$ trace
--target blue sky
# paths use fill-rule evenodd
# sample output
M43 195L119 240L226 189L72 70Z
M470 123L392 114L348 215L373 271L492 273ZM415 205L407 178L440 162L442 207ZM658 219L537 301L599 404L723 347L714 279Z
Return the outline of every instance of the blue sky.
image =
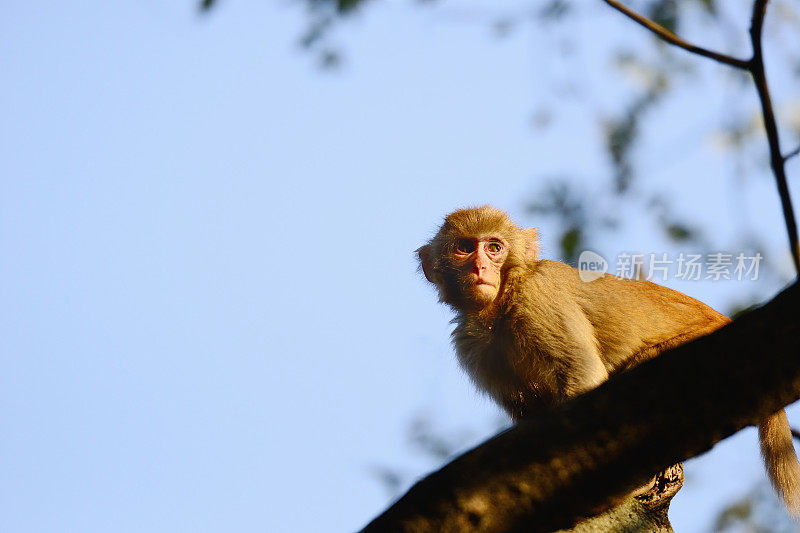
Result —
M552 98L563 72L551 34L528 29L494 40L485 19L459 16L448 4L418 9L397 1L373 6L332 36L347 54L342 70L323 74L295 44L306 23L302 8L291 4L222 2L210 17L198 17L193 2L147 2L9 3L0 22L0 96L4 116L0 128L0 292L0 425L0 530L11 532L96 531L352 531L386 507L391 498L372 473L376 467L395 467L411 480L438 466L409 446L406 433L410 419L423 412L446 434L470 429L467 446L489 436L499 411L475 392L456 366L449 343L449 315L416 270L413 251L434 231L443 214L462 205L491 203L510 211L521 223L541 226L546 257L557 253L554 222L530 220L522 208L538 188L537 176L569 173L591 179L605 163L596 126L582 108ZM680 204L724 238L737 230L733 217L758 225L780 255L784 235L769 179L741 185L742 198L714 192L726 183L732 163L703 144L706 131L666 110L659 138L640 163ZM680 531L700 531L718 506L763 479L753 431L748 429L687 466L687 484L674 503L673 520ZM590 107L610 108L631 89L625 80L608 79L602 47L587 46L581 51L591 89ZM581 22L586 44L605 35L636 31L612 14L598 8L596 22ZM679 287L723 310L738 290L730 283ZM645 224L604 245L614 250L653 249L652 229ZM558 107L558 123L546 134L530 128L531 112L548 103ZM712 107L711 127L724 104L688 103L690 114ZM746 290L765 299L780 286L781 280ZM775 261L789 273L786 256Z

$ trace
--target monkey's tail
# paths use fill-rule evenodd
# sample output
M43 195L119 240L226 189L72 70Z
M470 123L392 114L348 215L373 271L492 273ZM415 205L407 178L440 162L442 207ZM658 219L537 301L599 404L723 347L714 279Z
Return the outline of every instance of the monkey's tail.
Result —
M781 497L789 513L796 517L800 517L800 465L793 446L791 430L784 410L780 410L763 421L758 428L761 451L772 486Z

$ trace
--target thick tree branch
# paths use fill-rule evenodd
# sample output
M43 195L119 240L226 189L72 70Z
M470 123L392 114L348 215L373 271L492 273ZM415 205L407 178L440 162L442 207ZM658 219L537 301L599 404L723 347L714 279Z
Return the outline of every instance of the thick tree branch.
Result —
M607 4L657 35L663 40L688 51L714 60L727 65L742 69L748 69L748 61L740 59L703 48L695 45L684 40L669 30L649 19L637 13L618 1L614 0L602 0Z
M365 528L365 532L400 531L551 531L570 526L580 517L593 515L611 506L663 468L706 451L722 439L761 420L800 397L800 360L797 340L800 336L800 286L796 283L765 306L743 316L717 332L680 347L609 380L599 388L502 433L461 456L415 485L399 500Z

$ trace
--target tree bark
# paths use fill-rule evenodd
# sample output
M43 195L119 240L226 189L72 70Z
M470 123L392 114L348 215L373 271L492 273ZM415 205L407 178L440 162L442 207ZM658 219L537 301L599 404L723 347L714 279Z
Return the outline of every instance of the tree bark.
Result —
M673 496L681 489L684 480L683 467L680 463L668 468L655 477L648 490L643 493L628 497L619 504L600 514L578 522L573 528L559 530L555 533L596 533L619 532L654 533L674 533L668 517L669 505Z
M612 509L606 516L622 518L631 510L642 511L628 495L669 466L709 450L715 443L749 425L753 425L800 397L800 288L796 282L766 305L742 317L714 333L677 348L609 380L596 389L495 436L414 485L404 496L364 528L363 532L552 531L573 527L586 519ZM636 531L670 531L667 522Z

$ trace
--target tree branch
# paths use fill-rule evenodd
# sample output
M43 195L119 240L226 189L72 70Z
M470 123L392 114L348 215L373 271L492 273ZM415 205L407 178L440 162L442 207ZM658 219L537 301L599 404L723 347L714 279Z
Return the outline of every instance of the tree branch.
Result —
M793 157L797 156L800 152L800 146L799 146L793 150L785 155L783 159L785 160L783 161L787 161Z
M744 69L748 69L749 62L744 60L709 50L695 45L684 40L669 30L649 19L637 13L616 0L602 0L607 4L649 30L665 41L693 53L710 58L721 63L737 68Z
M400 531L551 531L570 526L577 520L609 508L665 467L707 451L717 442L747 426L756 424L800 396L800 358L796 357L800 325L800 285L794 284L765 306L743 316L722 329L618 375L596 389L499 434L417 483L399 500L365 528L365 532Z
M765 128L768 139L770 155L770 162L776 181L788 234L790 248L796 272L800 276L800 247L798 247L798 231L784 168L785 159L781 154L779 136L776 121L768 87L763 60L762 36L763 24L768 0L754 0L750 32L753 51L753 56L750 62L749 69L753 77L761 105Z
M800 246L797 225L786 178L784 164L787 159L800 153L800 148L783 157L781 153L778 130L772 105L763 62L762 36L764 19L768 0L754 0L750 31L750 36L753 49L753 57L749 60L743 60L701 48L685 41L662 26L630 9L616 0L602 0L607 4L657 35L664 41L696 54L713 59L721 63L747 70L753 77L761 105L769 146L771 167L775 177L788 235L790 249L796 272L800 278Z

